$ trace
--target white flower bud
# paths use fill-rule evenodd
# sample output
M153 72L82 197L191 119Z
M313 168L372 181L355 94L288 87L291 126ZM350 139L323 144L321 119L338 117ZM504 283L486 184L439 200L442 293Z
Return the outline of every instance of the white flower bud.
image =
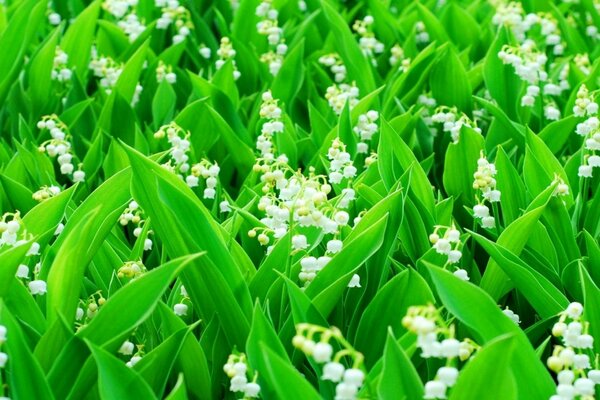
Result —
M349 288L353 288L358 287L358 288L362 287L360 284L360 277L358 274L354 274L349 282L347 287Z
M451 263L457 263L460 259L462 256L462 252L458 250L451 250L448 254L448 262Z
M594 396L595 394L595 383L591 379L585 378L578 378L574 383L575 392L581 396Z
M425 389L424 399L446 399L446 395L447 385L440 381L435 380L433 381L428 381L425 385L424 389Z
M569 317L573 319L577 319L581 316L583 312L583 305L577 302L573 302L571 303L570 303L565 312Z
M600 370L595 369L593 370L588 371L587 375L589 379L591 379L594 383L599 384L600 384Z
M469 281L469 278L468 273L466 270L462 269L459 269L455 271L454 270L453 275L460 279L464 281Z
M83 182L85 179L85 172L81 170L78 170L73 173L73 182L77 183L78 182Z
M126 366L130 368L131 368L137 364L142 358L143 357L139 356L136 355L131 358L129 362L126 363Z
M47 286L45 281L41 280L36 280L29 282L28 286L32 294L33 295L42 295L46 293L47 291Z
M135 348L135 344L127 340L123 343L118 351L118 353L125 355L132 355Z
M312 355L316 362L321 363L329 362L333 353L333 347L328 343L322 342L318 342L314 347Z
M332 239L327 242L327 252L333 254L340 252L343 246L343 242L340 240L336 239Z
M308 247L307 239L305 235L294 235L291 240L292 244L292 248L295 250L300 250L304 249Z
M250 383L247 383L243 390L246 397L254 398L258 397L258 395L260 391L260 387L257 383L253 382L248 382Z
M333 382L338 382L342 379L345 369L343 365L337 362L328 362L323 369L323 374L321 379L325 380L329 380Z
M0 352L0 368L4 368L5 367L8 360L8 356L6 353L2 352Z
M188 307L187 305L182 303L179 303L174 305L173 310L176 316L183 316L187 315Z
M448 387L452 387L456 382L459 372L456 368L452 367L442 367L438 370L437 374L437 378L442 382Z
M336 399L355 399L358 391L358 386L350 383L344 382L340 382L336 387Z
M490 216L487 216L482 218L482 227L490 229L495 227L495 222L494 217Z
M478 204L473 207L473 212L475 217L478 218L483 218L489 216L489 209L486 205Z
M364 372L362 370L354 368L350 368L350 369L345 370L343 379L345 383L349 383L355 385L359 387L362 386L365 376Z
M226 200L224 200L220 202L219 206L220 210L222 213L226 213L231 211L231 208L229 202Z
M573 371L571 370L564 370L557 373L557 379L559 384L570 385L573 383L575 376Z
M16 277L21 278L28 278L29 276L29 267L26 265L22 264L20 265L19 265L16 273Z

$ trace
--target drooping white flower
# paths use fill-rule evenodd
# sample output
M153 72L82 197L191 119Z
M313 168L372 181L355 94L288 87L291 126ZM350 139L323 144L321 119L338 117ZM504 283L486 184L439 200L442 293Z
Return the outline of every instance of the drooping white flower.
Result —
M130 341L126 340L121 346L118 351L118 353L125 355L132 355L135 348L135 344Z
M176 316L183 316L187 315L188 307L187 305L182 303L179 303L174 305L173 310Z
M33 295L42 295L46 293L47 291L47 286L45 281L41 280L34 280L28 283L30 291Z
M338 382L342 379L345 369L345 368L341 363L337 362L329 362L324 365L323 369L323 373L321 379L325 380L329 380L333 382Z
M333 353L333 347L328 343L320 342L315 344L312 355L316 362L321 363L329 362Z

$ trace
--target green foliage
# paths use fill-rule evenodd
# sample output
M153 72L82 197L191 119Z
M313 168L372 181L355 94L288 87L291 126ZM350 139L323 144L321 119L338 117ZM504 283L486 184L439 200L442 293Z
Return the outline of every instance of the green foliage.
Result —
M595 398L585 378L600 380L600 177L600 130L597 117L600 98L600 17L597 1L501 1L307 0L171 1L70 0L58 1L0 0L0 398L21 399L405 399L544 399L573 389L578 400ZM575 372L573 387L568 382L566 369Z

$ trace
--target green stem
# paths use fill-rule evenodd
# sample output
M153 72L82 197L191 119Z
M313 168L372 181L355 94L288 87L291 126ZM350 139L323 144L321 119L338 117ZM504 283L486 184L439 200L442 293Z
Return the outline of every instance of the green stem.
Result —
M495 224L495 229L498 237L499 237L502 231L500 224L499 215L499 208L497 202L492 202L493 216L494 214Z

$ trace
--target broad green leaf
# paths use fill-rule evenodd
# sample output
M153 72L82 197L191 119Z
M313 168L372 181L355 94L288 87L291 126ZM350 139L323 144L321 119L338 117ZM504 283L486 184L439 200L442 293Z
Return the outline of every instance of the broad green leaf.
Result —
M381 246L383 239L383 235L387 222L387 214L362 232L352 236L347 239L343 248L319 273L316 277L306 289L306 293L313 301L318 310L325 316L329 314L338 303L353 275L364 262Z
M484 344L505 334L515 334L515 347L520 350L514 352L509 362L509 368L518 379L516 383L519 396L526 398L549 397L555 393L555 385L553 380L543 364L538 358L533 348L522 330L513 323L509 318L505 316L495 302L486 292L472 284L464 282L450 273L432 265L427 266L440 299L447 309L463 323L477 333Z
M361 316L357 331L354 346L365 355L365 362L367 366L372 366L380 356L386 343L387 328L396 336L400 336L407 331L402 325L400 315L405 315L409 306L426 304L434 302L434 297L423 278L415 270L407 269L393 278L379 290L372 301L365 309Z
M66 31L62 40L60 46L69 56L69 65L73 67L79 76L83 77L88 67L96 26L101 5L101 1L94 0L83 12L79 14Z
M355 80L362 94L366 94L375 90L376 86L371 67L359 47L346 22L338 12L331 6L327 0L321 0L321 6L328 21L330 30L337 49L347 69L350 80Z
M111 347L120 346L122 342L134 328L150 316L164 292L179 273L187 267L202 254L179 258L154 269L129 283L110 297L90 322L78 332L78 336L103 347L110 343Z
M77 209L68 221L62 233L53 246L56 250L56 255L53 260L47 258L42 268L42 276L47 275L48 296L46 313L49 322L53 322L61 314L69 324L74 321L82 282L87 266L96 252L102 244L106 236L114 226L130 197L128 187L131 174L131 170L124 170L110 178L90 195Z
M516 347L517 341L514 334L508 334L488 342L466 365L459 375L456 385L452 389L449 399L483 399L494 400L500 396L504 399L519 399L516 380L521 377L515 376L510 364L515 352L519 351Z
M545 204L526 213L511 223L501 234L497 241L498 244L518 255L525 246L529 237L532 233L538 221L545 209ZM483 275L481 282L481 288L488 292L492 298L498 299L511 289L512 285L505 274L501 269L497 262L490 260Z
M498 55L503 46L511 43L510 33L507 28L503 27L498 30L495 40L489 48L485 58L484 67L484 76L486 87L489 91L491 96L498 104L501 109L505 111L506 115L513 120L517 120L517 104L522 83L518 76L516 75L513 67L505 64L501 61Z
M482 135L467 127L462 127L458 143L452 143L448 145L445 158L443 178L444 187L447 193L456 199L462 197L464 204L473 204L475 197L475 192L473 188L473 175L477 169L477 162L484 148L485 141Z
M504 271L514 285L530 303L542 318L550 318L566 308L568 301L564 294L539 272L529 266L513 253L500 245L495 243L475 233L470 233L473 237L490 255L499 267Z
M10 312L2 299L0 299L0 326L6 327L6 341L2 346L2 351L8 355L8 359L6 369L7 373L4 376L8 378L6 383L10 388L11 397L15 398L49 400L54 399L49 385L40 366L37 361L33 356L24 339L24 335L21 326Z
M378 398L386 400L403 400L422 398L423 394L423 385L415 368L406 352L398 344L392 333L388 332L385 343L385 347L383 351L383 364L381 377L378 390Z
M122 399L132 397L147 399L157 399L152 390L139 374L132 369L127 367L122 361L101 348L88 341L89 346L98 368L98 387L100 392L100 396L103 400Z
M276 394L278 398L283 398L293 400L320 400L321 397L302 375L289 362L282 358L274 351L270 348L268 343L260 342L259 345L263 355L265 368L261 372L265 382L267 382L269 386Z
M472 90L465 70L457 55L456 51L451 45L447 45L439 49L440 53L431 71L430 78L430 85L433 97L437 100L439 104L449 106L456 106L459 110L470 115L472 108Z

